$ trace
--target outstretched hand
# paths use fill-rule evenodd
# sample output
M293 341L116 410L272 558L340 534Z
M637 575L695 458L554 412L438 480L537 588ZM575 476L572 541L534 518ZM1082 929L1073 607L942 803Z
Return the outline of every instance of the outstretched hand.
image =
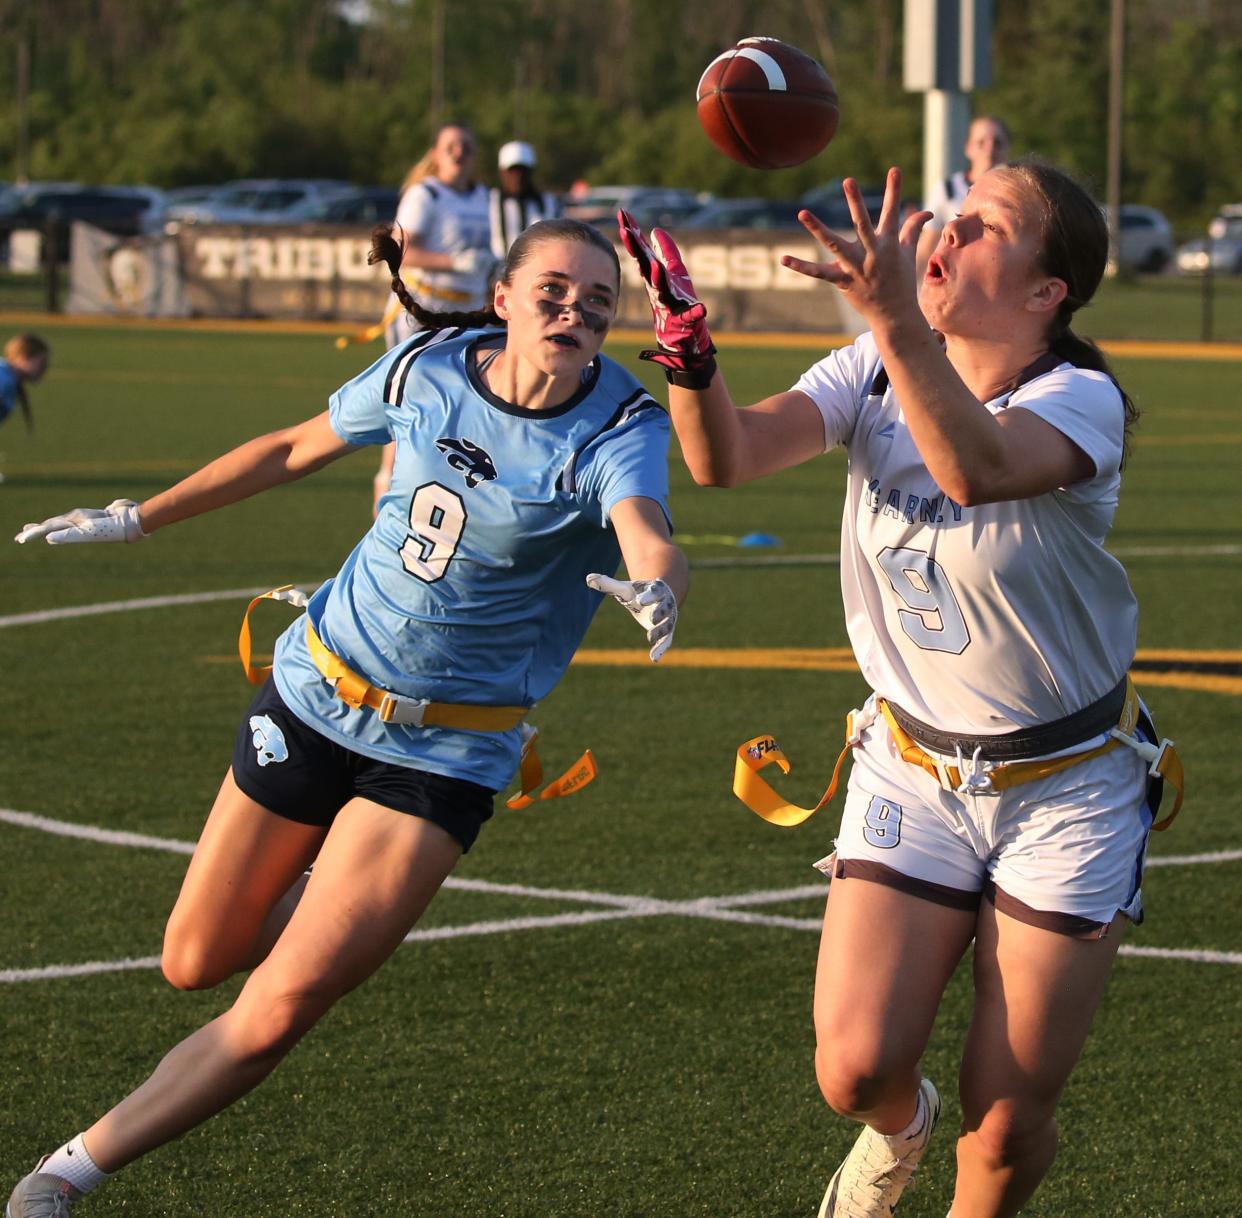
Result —
M104 509L79 508L37 523L27 523L14 539L20 544L44 538L50 545L113 542L134 543L148 536L143 530L137 504L131 500L115 500Z
M627 252L634 259L648 295L658 349L640 352L640 358L656 362L665 368L671 382L690 388L705 388L715 368L713 357L716 350L706 324L707 309L697 296L683 259L673 238L661 229L653 229L649 243L628 211L619 210L617 216L620 239Z
M671 645L678 612L676 597L667 583L662 579L630 581L620 580L597 573L586 575L586 582L592 589L613 597L630 613L644 630L650 646L649 657L656 664Z
M798 219L817 242L833 257L831 261L813 262L786 255L781 263L793 271L834 284L869 324L902 316L911 309L918 311L915 260L920 232L933 213L919 210L901 221L901 171L894 166L888 172L880 217L874 227L855 179L846 178L842 187L856 233L853 240L832 231L808 210L799 211Z

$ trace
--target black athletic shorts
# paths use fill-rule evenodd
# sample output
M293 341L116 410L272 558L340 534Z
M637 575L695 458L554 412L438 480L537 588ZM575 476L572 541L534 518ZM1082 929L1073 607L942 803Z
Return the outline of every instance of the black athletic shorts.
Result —
M261 688L243 718L236 739L232 764L233 777L244 794L274 813L302 824L328 826L342 806L355 796L428 820L444 829L469 851L483 823L492 815L494 790L475 783L369 758L339 744L304 724L287 706L270 678Z

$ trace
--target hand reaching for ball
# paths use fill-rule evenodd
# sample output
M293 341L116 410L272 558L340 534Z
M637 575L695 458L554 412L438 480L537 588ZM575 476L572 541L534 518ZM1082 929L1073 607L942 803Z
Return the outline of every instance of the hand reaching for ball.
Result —
M832 261L814 262L784 255L780 262L793 271L834 284L873 329L886 322L906 321L919 316L915 270L915 256L920 232L932 213L920 210L901 220L901 170L894 166L888 172L880 217L874 227L857 183L853 178L844 179L843 190L855 229L854 240L832 231L808 210L799 211L798 218L805 228L832 257Z

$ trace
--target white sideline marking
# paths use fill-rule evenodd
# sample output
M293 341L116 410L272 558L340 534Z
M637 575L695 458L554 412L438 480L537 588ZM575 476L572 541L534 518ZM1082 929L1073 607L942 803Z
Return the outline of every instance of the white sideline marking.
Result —
M130 600L106 602L24 613L0 616L0 628L32 624L119 612L211 602L230 599L251 598L269 589L262 587L139 598Z
M140 598L91 604L0 616L0 629L103 614L254 597L269 589L262 587ZM839 553L808 553L785 555L758 555L751 557L716 557L697 559L690 564L694 568L725 568L753 566L839 565ZM1110 551L1116 558L1139 557L1193 557L1236 556L1242 554L1242 544L1223 543L1195 546L1122 546Z
M56 835L88 840L104 844L145 848L180 854L193 854L195 843L123 831L111 830L49 818L34 814L10 809L0 809L0 821Z
M685 900L670 900L586 890L536 887L449 876L443 887L456 890L603 905L607 908L412 930L404 942L433 941L593 923L635 917L668 916L692 917L772 928L819 932L821 919L747 913L737 907L822 898L828 886L819 884ZM185 855L193 852L194 843L70 822L0 807L0 822L51 834L112 845L150 849ZM59 979L159 968L159 956L23 969L0 969L0 984ZM1175 949L1122 945L1119 955L1242 966L1242 953L1195 949ZM1211 853L1150 859L1149 866L1206 864L1242 860L1242 849Z
M1119 955L1166 959L1178 959L1206 963L1219 963L1237 965L1242 965L1242 953L1187 949L1173 949L1123 945L1119 950Z
M1148 868L1156 866L1178 866L1205 863L1225 862L1242 860L1242 849L1226 851L1188 855L1176 855L1148 858L1146 865Z

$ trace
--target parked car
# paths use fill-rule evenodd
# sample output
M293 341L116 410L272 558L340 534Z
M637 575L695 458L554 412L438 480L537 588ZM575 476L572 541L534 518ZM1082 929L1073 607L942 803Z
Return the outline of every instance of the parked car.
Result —
M361 188L327 201L316 218L319 222L364 225L369 226L392 220L396 212L401 192L396 187L382 186Z
M642 186L607 185L592 188L586 195L566 201L565 216L594 224L615 237L617 209L623 208L631 213L640 227L647 228L652 226L675 227L709 199L684 189Z
M349 182L327 179L259 179L228 182L197 202L175 204L168 209L168 219L184 223L263 224L298 223L315 219L327 203L352 191L354 187Z
M853 221L843 195L841 178L836 178L820 186L809 189L800 196L797 206L809 210L830 228L846 233L853 230ZM884 192L883 188L863 186L861 190L862 198L873 223L877 223L883 206Z
M762 230L801 229L796 218L800 205L797 201L760 198L717 198L706 204L680 221L681 226L687 228L720 229L740 228Z
M166 192L168 209L179 208L204 202L221 190L221 184L209 184L190 185L171 189Z
M46 234L50 226L60 262L68 259L70 225L76 221L85 222L119 236L132 236L158 229L163 220L167 200L161 191L150 187L91 186L61 182L35 182L11 186L0 195L0 233L7 234L19 229L33 229Z
M1122 204L1120 210L1118 262L1123 267L1141 272L1156 273L1165 269L1174 258L1175 244L1172 229L1164 215L1155 208L1132 204Z
M1242 274L1242 203L1222 206L1220 213L1209 223L1207 236L1194 239L1182 245L1177 251L1177 268L1184 274L1203 274L1210 268L1216 274Z

